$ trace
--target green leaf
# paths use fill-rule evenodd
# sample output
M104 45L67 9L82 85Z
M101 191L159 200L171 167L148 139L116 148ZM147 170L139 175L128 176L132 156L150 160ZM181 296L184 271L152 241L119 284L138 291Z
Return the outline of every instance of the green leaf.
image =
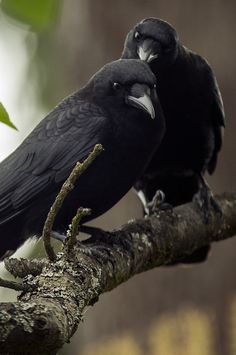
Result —
M1 122L16 130L17 130L16 126L11 122L8 114L1 102L0 103L0 122Z
M59 10L61 6L61 0L3 0L0 4L3 11L9 16L19 21L27 24L31 26L33 30L39 31L47 29L54 25L58 16Z

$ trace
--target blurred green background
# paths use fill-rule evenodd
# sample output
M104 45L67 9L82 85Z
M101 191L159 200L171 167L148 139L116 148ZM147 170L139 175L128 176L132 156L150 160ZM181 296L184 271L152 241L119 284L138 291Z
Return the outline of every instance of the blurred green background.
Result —
M215 192L230 191L235 190L236 181L235 139L236 119L236 67L235 63L236 53L235 37L236 27L236 2L228 0L181 0L177 1L163 0L122 0L118 1L98 0L1 0L0 5L0 100L7 110L18 132L0 123L1 159L11 152L46 113L64 97L83 85L94 72L107 62L120 57L126 33L137 22L146 17L153 16L169 21L177 30L181 41L188 47L205 57L211 64L216 74L221 90L225 106L227 124L224 147L220 157L216 173L208 179ZM207 262L196 267L187 267L159 268L135 277L115 290L102 296L97 304L86 312L84 320L69 344L60 351L59 355L145 355L236 355L236 283L235 279L236 257L236 240L232 239L215 245ZM121 225L130 219L141 215L141 205L132 191L110 211L93 223L106 229Z

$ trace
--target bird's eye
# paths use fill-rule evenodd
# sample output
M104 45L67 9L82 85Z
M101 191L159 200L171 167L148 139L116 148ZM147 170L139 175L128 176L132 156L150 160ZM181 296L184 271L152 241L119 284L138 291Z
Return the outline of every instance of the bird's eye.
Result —
M121 87L122 87L120 83L116 82L114 82L113 85L113 89L117 91L121 89Z
M156 91L157 86L155 83L153 86L154 91L155 89Z
M134 35L134 38L138 41L140 41L142 37L143 36L139 33L141 32L136 31Z

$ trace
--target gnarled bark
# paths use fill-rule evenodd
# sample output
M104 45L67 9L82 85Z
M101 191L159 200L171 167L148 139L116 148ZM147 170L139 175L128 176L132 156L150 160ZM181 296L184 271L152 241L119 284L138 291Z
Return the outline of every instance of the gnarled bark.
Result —
M76 251L71 259L63 252L59 253L55 262L44 261L41 267L35 269L33 261L34 276L28 275L23 280L24 289L29 289L20 294L18 302L0 304L0 345L1 353L16 353L20 347L21 353L30 354L51 354L56 352L75 332L83 316L84 309L98 300L99 295L116 287L136 274L161 265L165 265L185 257L200 247L210 243L232 237L236 232L236 193L220 195L217 200L223 211L222 217L212 214L210 223L206 225L200 211L194 203L187 204L168 211L162 211L148 218L130 222L117 231L95 235L80 248L76 247ZM14 270L14 261L6 263L9 269ZM28 274L30 269L29 262L26 268ZM17 268L19 268L19 261L16 262Z

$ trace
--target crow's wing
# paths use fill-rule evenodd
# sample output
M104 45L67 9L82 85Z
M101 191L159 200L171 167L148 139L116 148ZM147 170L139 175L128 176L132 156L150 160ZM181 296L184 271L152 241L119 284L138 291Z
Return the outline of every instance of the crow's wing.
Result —
M187 63L190 63L190 70L193 64L196 69L197 78L196 76L197 83L200 77L201 78L202 86L202 92L204 93L205 101L205 105L210 106L210 123L213 131L214 139L214 145L212 154L207 164L207 169L210 174L214 172L217 162L217 156L222 146L224 133L225 121L225 116L223 103L221 95L216 78L210 66L206 60L197 54L193 52L185 47L184 47L184 54L187 60ZM188 66L186 66L186 67L188 71Z
M211 113L213 127L214 137L214 144L215 144L213 152L211 159L208 164L208 171L211 175L214 171L216 166L217 160L217 156L222 146L224 133L225 121L225 116L223 103L220 91L215 77L212 71L211 70L212 90L212 115Z
M98 143L102 143L107 126L107 119L104 111L95 105L78 99L78 94L74 94L66 99L44 118L19 147L7 158L0 165L0 225L29 207L33 200L57 188L68 176L77 161L83 161L93 149L94 145Z

